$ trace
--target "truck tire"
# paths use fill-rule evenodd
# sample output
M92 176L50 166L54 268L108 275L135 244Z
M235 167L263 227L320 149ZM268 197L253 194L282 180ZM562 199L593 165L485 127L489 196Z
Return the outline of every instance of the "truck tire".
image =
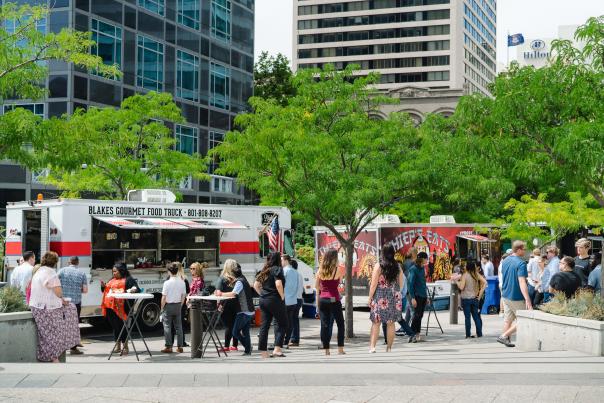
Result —
M160 299L156 298L143 301L142 306L138 309L141 309L139 316L138 321L141 331L145 332L157 330L161 327L160 318L161 310Z

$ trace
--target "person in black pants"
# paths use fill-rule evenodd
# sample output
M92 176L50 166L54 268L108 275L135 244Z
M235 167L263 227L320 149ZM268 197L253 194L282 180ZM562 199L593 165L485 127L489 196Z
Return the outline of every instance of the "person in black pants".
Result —
M324 255L316 277L315 287L317 295L317 305L319 309L319 315L321 322L321 328L320 333L322 345L326 355L330 355L330 343L332 335L334 320L338 328L337 338L338 348L338 354L345 354L344 349L345 326L338 286L344 274L337 269L338 259L337 251L334 249L329 249Z
M267 256L267 260L262 270L257 274L254 288L260 296L259 303L262 319L259 335L259 340L258 349L264 359L269 357L267 350L268 332L273 318L275 318L277 323L277 330L275 336L275 344L272 356L277 357L284 357L282 350L285 333L287 326L287 318L284 299L284 286L285 280L281 263L281 256L279 252L272 252Z
M408 285L408 292L411 298L411 302L414 310L411 326L416 335L414 341L420 341L421 324L427 301L427 289L424 268L428 258L427 254L424 252L420 252L417 256L415 263L409 268Z
M233 325L234 325L236 316L239 311L239 305L236 299L223 301L221 304L223 310L221 316L222 321L225 327L224 346L224 351L238 351L238 340L232 336ZM216 285L216 289L222 293L229 293L233 291L232 283L233 285L236 279L234 273L237 268L237 262L231 259L227 259L224 264L223 269Z

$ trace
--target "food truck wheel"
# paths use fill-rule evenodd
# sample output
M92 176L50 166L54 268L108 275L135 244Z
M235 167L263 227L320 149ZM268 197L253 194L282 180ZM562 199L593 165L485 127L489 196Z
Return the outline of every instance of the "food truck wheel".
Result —
M160 316L161 310L160 305L160 301L158 298L155 299L146 300L142 306L139 318L139 324L142 331L151 331L156 330L161 326L160 320Z

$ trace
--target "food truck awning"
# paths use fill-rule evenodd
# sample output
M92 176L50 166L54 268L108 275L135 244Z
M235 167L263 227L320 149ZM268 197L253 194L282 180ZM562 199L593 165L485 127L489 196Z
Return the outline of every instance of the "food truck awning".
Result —
M120 228L127 229L166 229L185 230L190 228L199 229L248 229L243 225L220 219L188 219L176 218L172 219L156 218L141 218L119 217L113 217L93 216L95 219Z
M476 242L496 242L496 240L491 239L487 237L480 235L468 234L470 235L456 235L460 238Z
M191 228L206 229L248 229L248 227L244 225L221 219L194 219L177 218L173 219L168 219L174 222Z

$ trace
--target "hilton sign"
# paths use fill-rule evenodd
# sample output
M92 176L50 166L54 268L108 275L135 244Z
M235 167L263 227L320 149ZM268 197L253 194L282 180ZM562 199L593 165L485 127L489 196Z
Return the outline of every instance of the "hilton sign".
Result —
M527 51L523 52L524 59L538 59L549 58L551 53L546 50L546 42L542 40L533 40L530 44L531 51Z

